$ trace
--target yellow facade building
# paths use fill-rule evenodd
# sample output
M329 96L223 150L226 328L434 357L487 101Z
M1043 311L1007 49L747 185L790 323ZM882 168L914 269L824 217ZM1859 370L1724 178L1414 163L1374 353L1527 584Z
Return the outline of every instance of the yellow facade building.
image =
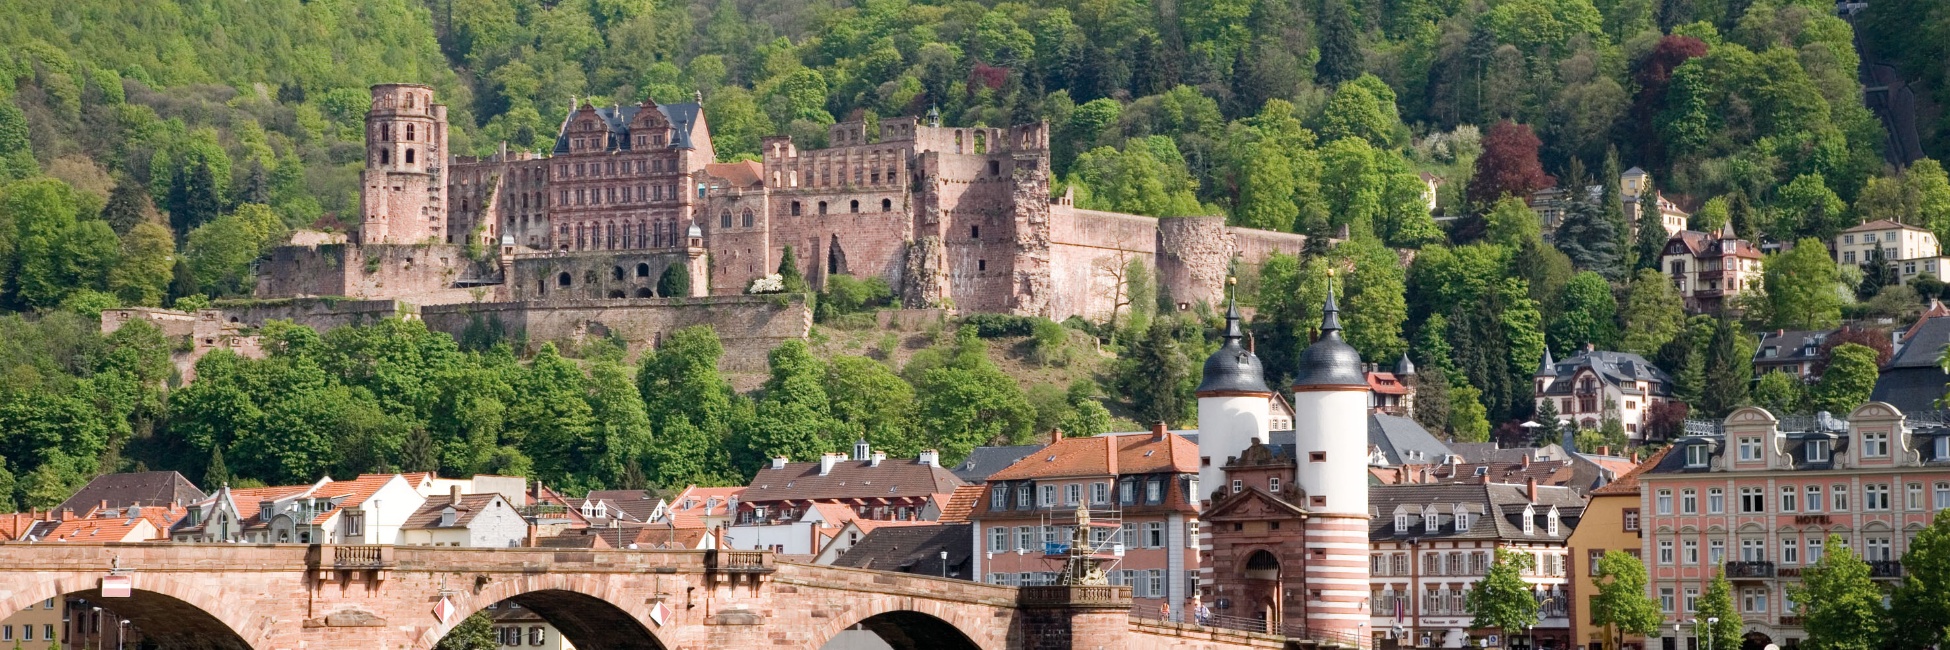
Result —
M48 599L13 613L4 619L0 619L0 647L23 650L52 650L56 647L57 633L62 630L62 604L60 599Z
M1573 640L1576 645L1587 650L1644 650L1644 638L1627 634L1621 647L1608 627L1593 623L1591 602L1598 592L1593 577L1599 560L1607 551L1620 550L1638 557L1641 553L1641 502L1638 478L1645 471L1655 466L1667 452L1663 448L1632 470L1611 483L1591 491L1580 522L1568 540L1573 560L1571 575Z

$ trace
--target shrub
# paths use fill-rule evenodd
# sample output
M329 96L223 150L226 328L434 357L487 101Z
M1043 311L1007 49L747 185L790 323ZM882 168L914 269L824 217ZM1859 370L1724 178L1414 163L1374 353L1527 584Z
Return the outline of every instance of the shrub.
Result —
M972 314L962 319L962 325L974 328L977 336L981 338L994 338L1032 335L1037 320L1044 320L1039 318L1004 314Z

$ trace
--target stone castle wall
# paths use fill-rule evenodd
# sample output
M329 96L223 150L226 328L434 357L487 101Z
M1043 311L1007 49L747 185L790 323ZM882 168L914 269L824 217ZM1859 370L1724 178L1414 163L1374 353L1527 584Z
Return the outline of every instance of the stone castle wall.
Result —
M511 339L526 339L531 350L546 342L575 343L612 336L625 341L632 356L660 345L663 339L677 330L696 325L712 326L726 349L719 366L727 372L763 372L767 367L766 353L786 340L806 338L812 323L811 309L803 298L780 296L726 296L718 297L675 299L611 299L550 302L511 302L425 306L419 313L429 328L459 337L470 328L487 327Z
M461 246L445 244L368 244L364 245L332 244L316 246L280 246L259 261L258 280L253 296L264 299L322 296L342 296L350 298L395 299L421 304L442 304L497 299L503 296L493 284L499 272L491 265L470 260Z
M655 295L656 287L665 270L674 265L689 266L691 279L690 296L705 296L707 269L702 251L686 251L682 249L650 249L631 251L605 251L561 252L515 256L512 261L504 294L514 301L540 301L555 302L594 299L667 297Z
M392 299L368 300L349 300L325 298L295 298L287 299L239 301L225 301L217 303L213 311L219 312L226 323L258 329L271 320L283 320L309 327L322 333L341 326L369 325L391 317L415 318L419 309L416 305Z
M1075 315L1094 320L1106 319L1119 299L1118 294L1125 267L1133 260L1142 260L1148 267L1155 252L1157 220L1149 217L1078 209L1061 204L1052 206L1051 282L1052 286L1051 317L1059 320Z

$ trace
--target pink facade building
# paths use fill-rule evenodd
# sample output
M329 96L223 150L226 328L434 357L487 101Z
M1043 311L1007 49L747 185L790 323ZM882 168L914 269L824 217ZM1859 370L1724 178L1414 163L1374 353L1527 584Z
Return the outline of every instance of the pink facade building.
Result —
M1950 508L1950 431L1940 423L1907 416L1888 404L1873 401L1856 409L1845 421L1824 415L1777 417L1760 408L1736 410L1712 432L1698 430L1674 443L1673 449L1640 477L1640 508L1625 512L1625 526L1642 531L1641 554L1650 570L1652 591L1667 615L1661 634L1663 650L1694 650L1697 640L1691 623L1697 602L1717 570L1725 569L1744 623L1745 649L1757 650L1771 643L1790 649L1806 637L1785 587L1797 583L1801 571L1829 551L1827 538L1835 534L1871 564L1874 579L1896 581L1904 575L1900 560L1914 535L1941 509Z

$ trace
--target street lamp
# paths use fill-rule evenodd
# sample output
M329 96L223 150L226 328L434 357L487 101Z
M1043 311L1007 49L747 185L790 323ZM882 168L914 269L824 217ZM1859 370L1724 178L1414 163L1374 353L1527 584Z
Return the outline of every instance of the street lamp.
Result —
M119 620L118 631L118 650L125 650L126 627L131 623L126 619Z
M1721 620L1717 617L1708 617L1707 622L1708 628L1706 634L1706 650L1713 650L1713 627Z
M102 608L98 606L92 607L93 615L91 624L96 643L96 650L100 650L101 646L101 632L100 619Z
M939 552L939 557L941 561L941 573L943 578L948 578L948 551L943 550Z

